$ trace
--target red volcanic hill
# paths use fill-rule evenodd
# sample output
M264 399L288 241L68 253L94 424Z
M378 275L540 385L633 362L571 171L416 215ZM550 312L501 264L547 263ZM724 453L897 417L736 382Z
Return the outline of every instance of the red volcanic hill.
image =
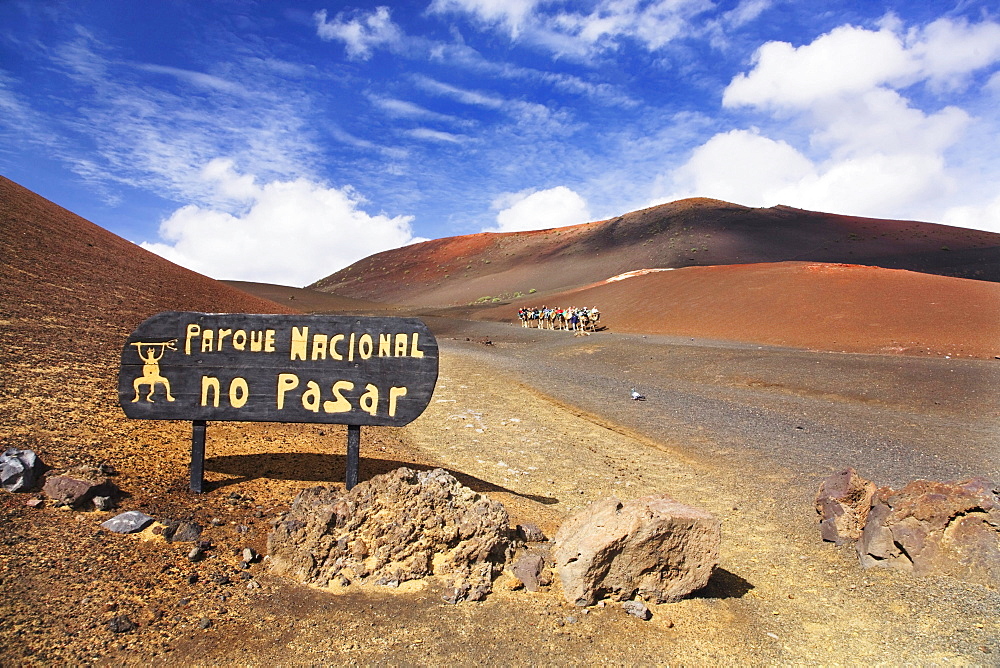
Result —
M122 345L130 332L147 317L163 310L182 310L213 312L296 313L294 309L248 294L174 264L107 231L7 179L0 176L0 237L4 246L0 270L0 300L3 322L0 331L0 364L8 370L53 365L91 365L103 375L116 374Z
M590 284L637 269L801 261L857 264L990 281L1000 281L1000 234L919 222L875 219L812 212L784 206L760 209L702 198L677 201L602 221L548 230L498 234L486 233L433 240L372 255L308 287L346 297L417 306L442 306L468 304L484 297L509 299L519 293L545 295Z
M1000 284L874 267L820 263L789 262L686 268L636 273L550 296L549 303L564 306L600 306L602 321L614 331L682 336L750 342L828 351L990 358L1000 354ZM516 303L474 310L475 319L511 322L520 304Z

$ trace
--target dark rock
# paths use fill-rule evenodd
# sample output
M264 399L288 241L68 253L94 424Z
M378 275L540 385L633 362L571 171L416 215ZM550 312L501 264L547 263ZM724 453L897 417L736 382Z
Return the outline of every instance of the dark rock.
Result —
M519 556L514 563L511 570L514 576L520 580L526 590L530 592L537 592L540 586L539 577L545 566L545 556L539 551L529 551Z
M164 536L168 542L195 542L200 539L202 531L202 527L194 523L173 521L168 523L167 527L164 531Z
M525 542L543 542L547 540L547 538L540 528L536 525L531 523L526 523L522 525L518 525L516 529L518 537Z
M211 619L206 617L202 617L199 621L198 625L200 629L207 629L211 627L213 623Z
M215 574L212 579L215 583L223 586L231 584L231 579L227 575L223 574Z
M139 511L127 511L101 523L101 527L113 532L123 534L136 532L140 531L154 521L153 518Z
M420 472L402 468L356 485L349 493L336 488L316 487L302 491L295 499L290 510L276 522L267 542L273 571L309 583L326 586L342 575L355 583L405 581L433 576L444 578L445 601L481 600L490 592L492 579L501 572L509 550L509 519L502 505L461 485L454 477L442 469Z
M110 620L108 623L108 627L111 632L117 634L134 632L138 628L138 624L125 615L118 615Z
M33 450L22 450L15 448L7 448L0 457L0 485L4 489L11 492L27 492L33 489L43 472L45 467Z
M717 564L721 534L721 522L708 512L682 504L664 495L652 495L624 503L613 498L595 502L565 522L556 534L553 557L566 600L580 606L591 605L605 594L620 600L628 600L638 594L644 599L660 603L673 602L706 585Z
M864 567L885 567L911 572L916 575L936 574L953 576L966 581L992 586L1000 582L1000 493L997 484L985 478L979 477L957 482L912 481L899 491L884 487L876 491L864 530L857 546L858 557Z
M625 612L630 615L645 621L651 618L652 614L648 608L643 602L635 600L623 602L622 607Z
M872 482L858 476L853 468L848 468L830 476L821 483L815 501L815 507L820 516L820 527L823 540L834 542L839 545L849 541L858 540L867 519L876 485Z
M98 468L87 466L77 466L59 475L51 476L45 482L42 490L44 494L58 505L80 508L92 501L94 497L98 496L114 498L118 497L118 491L101 472Z

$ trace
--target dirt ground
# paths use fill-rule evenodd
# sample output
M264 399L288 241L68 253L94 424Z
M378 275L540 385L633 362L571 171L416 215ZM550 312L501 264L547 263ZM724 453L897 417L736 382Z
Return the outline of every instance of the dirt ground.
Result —
M214 544L203 561L189 562L190 544L168 544L150 530L134 536L111 535L97 525L112 514L26 507L30 495L1 495L4 532L0 564L0 661L5 665L95 664L248 665L297 664L501 664L806 665L917 664L996 665L1000 652L997 591L943 577L918 579L900 573L861 570L851 551L820 542L813 510L792 487L802 484L788 467L763 465L753 470L704 448L712 437L657 440L529 388L499 366L484 363L478 342L442 339L441 373L433 400L424 415L405 429L363 429L361 479L402 466L448 468L470 487L504 502L514 522L535 522L551 537L562 520L594 500L614 495L624 500L660 491L713 512L723 521L722 563L706 589L676 604L653 606L650 622L629 617L614 602L584 610L565 603L556 584L536 594L510 588L510 578L500 578L487 602L447 605L434 583L395 589L353 587L334 595L268 574L267 561L241 570L239 551L248 546L264 553L270 523L302 488L344 479L345 429L314 425L210 424L206 467L209 492L199 496L186 492L190 425L121 420L111 392L80 380L75 447L63 443L68 425L4 421L5 442L34 443L48 464L66 466L71 458L106 462L129 497L121 505L163 519L192 520L207 527L203 536ZM58 397L34 398L33 415L65 414ZM113 634L108 621L123 614L139 624L134 632ZM35 374L58 376L60 369L37 369Z

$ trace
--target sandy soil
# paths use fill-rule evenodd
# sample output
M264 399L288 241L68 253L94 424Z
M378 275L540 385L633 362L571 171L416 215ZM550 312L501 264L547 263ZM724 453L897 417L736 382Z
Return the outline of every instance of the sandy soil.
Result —
M720 568L706 590L678 604L655 606L649 623L625 615L615 604L583 611L563 602L557 585L537 594L509 590L502 578L486 603L448 606L433 584L406 590L350 589L339 596L268 575L266 563L249 568L250 580L243 580L236 553L247 545L263 551L269 523L302 487L343 479L343 430L309 425L212 425L209 430L208 493L199 497L185 492L189 429L183 423L125 423L96 391L77 406L94 432L91 453L117 470L116 482L131 494L124 505L159 517L202 522L214 547L203 562L187 562L188 545L166 544L152 535L114 536L96 527L108 514L25 508L23 495L3 495L6 535L2 570L4 662L21 664L82 663L437 663L574 664L590 663L779 664L939 663L992 664L1000 649L997 591L944 578L915 578L897 573L861 570L849 550L820 542L805 484L791 467L717 456L711 449L713 434L662 442L548 396L512 379L502 363L487 364L476 341L442 336L442 372L434 399L423 417L402 430L365 428L362 446L362 478L403 465L448 468L469 485L504 502L516 522L535 521L551 536L563 518L596 499L612 495L627 499L658 491L710 510L722 519L724 542ZM135 633L110 633L106 622L123 613L141 624ZM488 357L528 344L500 340ZM40 448L50 461L58 448Z

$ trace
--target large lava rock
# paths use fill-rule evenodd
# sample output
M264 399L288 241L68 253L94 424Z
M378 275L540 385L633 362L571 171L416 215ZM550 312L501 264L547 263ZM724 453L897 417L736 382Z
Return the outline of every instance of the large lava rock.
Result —
M959 482L912 481L899 491L886 488L879 489L874 496L866 525L857 546L860 563L866 567L878 566L904 570L918 575L943 574L955 576L967 581L993 585L1000 583L1000 499L997 485L982 476Z
M349 493L327 487L315 487L299 492L285 516L276 522L267 542L273 570L304 582L321 586L357 582L396 586L403 582L433 575L442 577L446 584L445 601L482 600L491 590L492 579L501 572L510 548L509 518L503 505L463 486L444 469L420 472L404 467L356 485Z
M659 603L674 602L705 586L717 564L722 524L708 512L675 501L665 495L652 495L624 503L614 498L595 502L565 522L555 536L556 549L553 555L566 600L577 605L590 605L607 594L620 601L630 599L637 594L647 601Z
M855 541L860 538L870 510L872 497L876 489L875 483L859 476L854 469L850 467L842 471L832 474L821 483L815 501L815 507L820 516L820 525L822 538L840 545L849 541Z

